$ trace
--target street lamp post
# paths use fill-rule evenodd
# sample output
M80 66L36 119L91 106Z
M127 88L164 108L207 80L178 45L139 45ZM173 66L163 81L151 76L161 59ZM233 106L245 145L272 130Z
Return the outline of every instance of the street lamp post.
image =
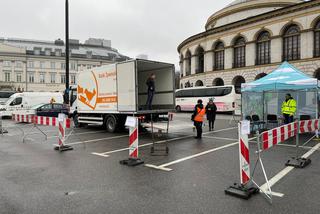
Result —
M66 70L65 74L66 76L66 81L65 98L65 103L68 104L69 104L69 5L68 0L66 0L65 5L65 38L66 42L65 51L65 60Z

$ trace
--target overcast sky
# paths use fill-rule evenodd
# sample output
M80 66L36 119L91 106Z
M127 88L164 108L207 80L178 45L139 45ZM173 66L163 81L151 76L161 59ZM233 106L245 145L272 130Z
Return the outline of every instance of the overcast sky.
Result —
M170 62L178 65L178 59L177 46L186 38L197 33L204 31L204 26L208 17L216 11L228 5L233 0L201 0L197 1L193 0L69 0L70 8L70 38L78 39L83 42L90 37L110 39L114 48L118 49L120 53L124 54L130 57L134 57L139 54L147 54L149 59ZM0 15L1 37L9 37L33 39L46 40L54 40L58 38L64 39L64 8L65 0L1 0Z

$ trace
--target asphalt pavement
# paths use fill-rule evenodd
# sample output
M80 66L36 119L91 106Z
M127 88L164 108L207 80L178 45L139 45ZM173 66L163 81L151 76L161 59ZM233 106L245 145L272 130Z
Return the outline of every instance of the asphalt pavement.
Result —
M62 153L53 150L53 144L57 143L58 130L54 127L38 127L47 134L47 138L31 125L27 124L18 124L9 120L4 120L4 125L9 133L0 136L0 213L134 213L193 213L226 213L230 214L249 213L257 213L261 214L278 213L298 214L319 213L320 165L320 158L319 151L315 151L311 156L312 164L303 169L288 169L284 163L291 157L297 155L293 139L282 145L278 145L262 154L262 159L269 179L274 178L275 182L271 189L275 193L271 205L261 193L248 200L239 199L225 194L224 190L235 182L239 182L239 167L238 136L236 124L230 115L218 115L214 131L209 133L207 125L204 129L204 135L202 140L193 139L194 134L189 115L184 113L175 115L170 127L169 135L155 136L156 146L163 147L163 142L168 141L169 151L168 156L161 152L154 156L149 152L153 142L151 133L140 133L139 138L139 157L144 160L146 164L135 167L120 166L119 161L128 158L128 131L113 134L107 133L102 128L92 126L73 130L66 143L73 146L74 150ZM257 159L256 151L257 146L254 138L250 142L250 151L252 167ZM259 186L266 183L260 166L258 166L254 177ZM305 154L314 146L318 145L319 141L313 141L298 151L299 156ZM302 143L306 141L311 135L305 135L300 138ZM23 134L28 134L23 144Z

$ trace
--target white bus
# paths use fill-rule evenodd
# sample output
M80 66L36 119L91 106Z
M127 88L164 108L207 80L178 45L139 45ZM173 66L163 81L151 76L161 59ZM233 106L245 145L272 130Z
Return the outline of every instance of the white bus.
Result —
M234 85L228 85L226 86L204 87L198 87L182 89L176 90L176 109L179 113L179 111L193 111L194 107L196 104L198 99L202 99L205 106L210 98L214 98L214 103L216 104L218 112L231 112L235 111L239 108L240 104L240 94L237 94Z

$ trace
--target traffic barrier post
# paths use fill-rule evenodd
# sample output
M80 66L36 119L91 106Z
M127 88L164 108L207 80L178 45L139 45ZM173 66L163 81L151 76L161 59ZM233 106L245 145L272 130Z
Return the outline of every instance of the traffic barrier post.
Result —
M125 160L121 160L120 163L120 164L130 166L137 166L145 163L144 162L144 161L138 158L139 154L139 118L135 117L127 117L126 123L125 125L129 127L129 158Z
M0 134L2 134L2 135L6 133L8 133L8 132L5 128L4 130L2 116L2 112L0 112Z
M252 195L257 193L259 192L257 188L252 185L252 181L250 171L250 166L249 141L248 136L250 133L250 121L240 121L238 124L239 146L239 152L240 174L240 183L234 183L234 185L233 186L229 186L225 191L226 194L234 196L240 198L245 199L249 199Z
M32 130L36 129L42 133L45 137L47 141L47 137L48 138L46 133L41 130L39 126L51 126L58 127L59 133L59 139L58 144L54 145L54 149L61 152L66 151L72 150L74 149L70 146L64 144L65 142L72 133L74 131L73 128L67 137L66 134L66 129L72 128L71 127L71 122L69 118L67 118L65 114L59 114L58 118L54 117L37 116L32 114L13 114L12 116L12 120L13 120L20 123L28 123L32 124L32 128L29 131L25 132L22 129L23 133L23 141L24 143L26 138L32 131Z
M70 119L69 121L65 114L59 114L58 117L58 124L59 136L58 145L55 146L54 149L61 152L73 150L73 147L64 144L68 137L72 134L73 130L71 132L68 136L67 138L66 135L66 128L69 127L70 127Z
M288 124L266 131L262 132L261 134L257 131L256 135L257 143L257 160L254 165L253 170L250 177L250 168L248 169L245 167L250 167L249 151L247 145L247 136L244 136L240 124L239 127L239 134L240 138L239 140L240 162L240 179L241 177L240 185L234 184L235 185L230 187L224 191L228 194L246 199L250 198L250 196L258 190L264 194L271 204L272 202L272 195L271 186L269 182L263 162L261 157L262 153L268 150L274 146L284 142L291 138L295 137L296 151L296 156L290 160L285 164L288 166L292 166L296 168L303 168L310 164L311 160L300 157L298 150L300 149L299 136L305 133L315 132L315 134L305 143L302 146L306 145L308 143L317 136L317 130L319 130L319 118L314 120L302 121L296 121L290 124ZM254 181L254 176L257 166L259 162L266 182L266 188L261 187ZM250 186L248 187L251 183L255 185L259 189L253 189L250 195Z

